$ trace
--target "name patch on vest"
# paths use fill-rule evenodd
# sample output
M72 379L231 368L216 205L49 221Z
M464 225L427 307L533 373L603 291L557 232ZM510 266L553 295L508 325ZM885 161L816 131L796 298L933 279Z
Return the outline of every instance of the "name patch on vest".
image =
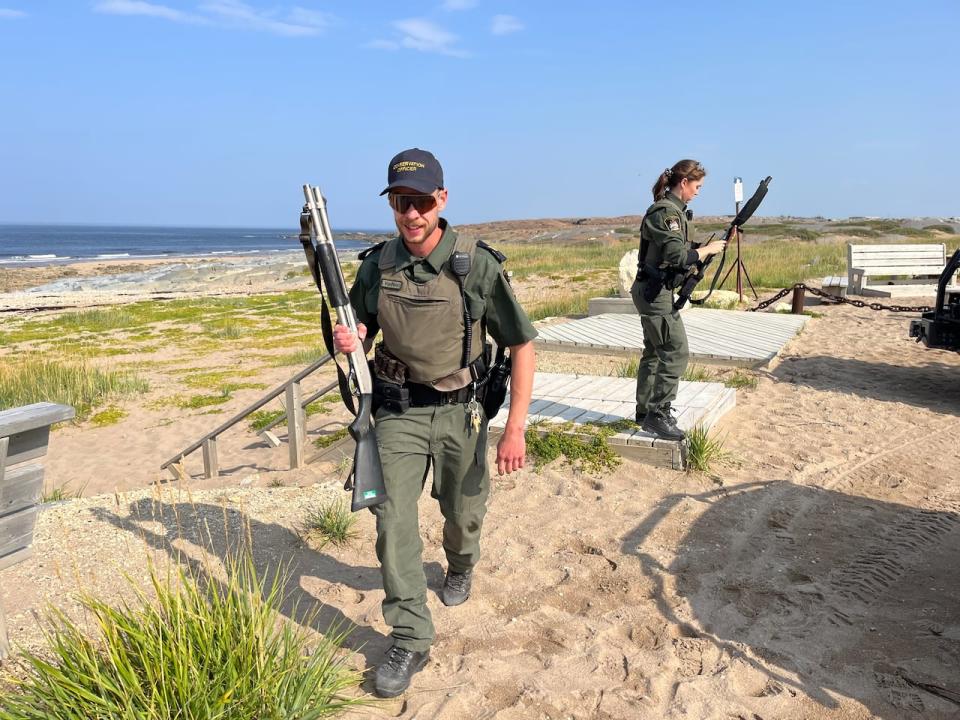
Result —
M402 282L398 280L388 279L381 279L381 287L387 289L394 290L398 290L402 288Z

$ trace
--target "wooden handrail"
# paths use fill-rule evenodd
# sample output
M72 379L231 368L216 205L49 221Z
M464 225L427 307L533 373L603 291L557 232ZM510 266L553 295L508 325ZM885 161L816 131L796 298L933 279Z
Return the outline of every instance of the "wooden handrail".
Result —
M180 462L186 457L198 449L205 446L205 464L209 472L209 465L216 465L215 446L211 444L221 434L280 395L285 393L290 386L297 385L305 378L317 370L331 360L330 355L327 354L300 372L230 418L215 429L169 459L160 466L162 470ZM337 385L328 386L327 391ZM311 396L311 401L317 396Z

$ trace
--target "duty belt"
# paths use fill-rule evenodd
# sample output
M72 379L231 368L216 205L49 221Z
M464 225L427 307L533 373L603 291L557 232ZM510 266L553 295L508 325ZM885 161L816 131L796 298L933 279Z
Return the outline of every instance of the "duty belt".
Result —
M446 405L469 402L471 387L469 386L453 391L439 391L428 385L409 382L404 386L409 389L410 404L413 407Z

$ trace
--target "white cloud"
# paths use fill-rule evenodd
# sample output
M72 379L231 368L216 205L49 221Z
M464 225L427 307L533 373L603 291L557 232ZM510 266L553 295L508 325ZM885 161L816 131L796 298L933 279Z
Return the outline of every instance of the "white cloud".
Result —
M492 20L491 29L492 34L497 35L504 35L519 31L524 29L524 25L519 19L514 16L508 15L495 15Z
M468 53L456 47L458 36L427 20L414 18L393 22L394 27L400 31L402 35L398 43L403 47L424 52L441 54L458 57L467 57Z
M94 11L107 14L156 17L176 22L198 24L202 24L206 22L204 18L165 6L138 0L106 0L95 4Z
M14 19L26 17L27 13L17 10L12 9L0 8L0 19Z
M443 10L450 11L459 11L471 9L477 5L477 0L444 0L441 6Z
M239 0L212 0L200 3L194 12L186 12L167 6L139 0L104 0L95 4L94 11L108 14L148 16L181 23L211 25L270 33L285 36L310 36L319 34L331 23L331 17L325 13L294 6L284 14L260 11Z
M364 47L373 49L390 50L396 50L400 49L399 43L394 41L379 39L377 40L373 40L365 44Z

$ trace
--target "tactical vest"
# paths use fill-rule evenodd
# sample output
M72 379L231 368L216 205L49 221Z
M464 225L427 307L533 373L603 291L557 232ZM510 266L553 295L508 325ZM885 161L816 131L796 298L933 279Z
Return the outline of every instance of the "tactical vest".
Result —
M689 245L688 230L688 219L686 213L668 198L664 197L658 200L647 209L641 227L647 216L656 211L664 208L676 211L680 218L681 226L681 234L685 244ZM660 247L651 248L648 240L641 240L638 262L638 268L645 263L662 270L662 251Z
M397 251L402 238L397 237L387 242L380 254L378 265L381 274L377 315L386 349L408 367L408 379L413 382L430 385L441 391L455 390L467 386L473 379L468 368L461 367L465 333L464 314L464 301L457 277L446 262L438 275L423 284L415 281L402 270L396 268ZM475 361L482 354L484 340L481 327L481 318L471 318L472 338L469 362ZM453 250L469 254L472 266L477 242L457 235Z

